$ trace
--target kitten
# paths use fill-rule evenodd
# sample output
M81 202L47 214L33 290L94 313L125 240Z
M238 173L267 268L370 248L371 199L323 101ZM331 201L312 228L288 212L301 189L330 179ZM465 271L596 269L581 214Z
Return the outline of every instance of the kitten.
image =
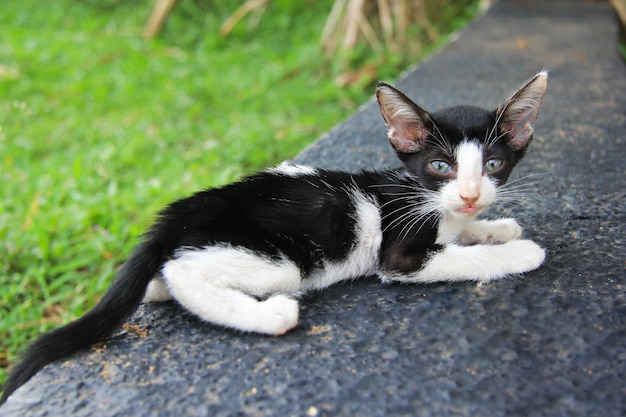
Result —
M325 171L308 166L282 164L224 187L203 191L173 203L166 207L119 273L118 277L97 305L80 319L40 337L26 352L22 362L13 368L1 402L45 365L109 337L142 302L174 299L203 320L238 330L280 336L298 325L298 296L309 291L322 289L344 280L376 275L384 282L421 283L468 280L489 281L537 269L545 258L544 250L530 240L519 240L522 230L514 219L476 220L476 216L494 202L512 170L526 152L547 84L547 72L537 74L500 106L492 111L470 106L459 106L428 113L387 83L379 83L376 94L388 132L388 139L405 168L381 172L350 173Z

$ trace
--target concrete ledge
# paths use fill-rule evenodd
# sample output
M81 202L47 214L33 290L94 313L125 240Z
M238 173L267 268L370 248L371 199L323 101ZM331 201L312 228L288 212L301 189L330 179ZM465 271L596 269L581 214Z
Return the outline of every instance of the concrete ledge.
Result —
M281 338L233 333L201 322L174 304L141 307L124 331L105 344L47 367L0 407L1 416L235 416L357 416L459 416L616 416L625 414L626 374L626 188L626 68L617 51L617 24L613 10L607 2L503 0L467 29L458 40L424 64L410 71L396 84L428 110L460 102L494 107L505 95L544 67L551 70L547 95L530 152L516 171L518 176L543 173L538 198L530 199L511 212L526 227L526 233L550 251L545 266L532 274L487 285L382 286L372 278L340 285L305 299L299 328ZM381 168L397 164L386 143L383 124L373 101L295 158L296 162L349 170Z

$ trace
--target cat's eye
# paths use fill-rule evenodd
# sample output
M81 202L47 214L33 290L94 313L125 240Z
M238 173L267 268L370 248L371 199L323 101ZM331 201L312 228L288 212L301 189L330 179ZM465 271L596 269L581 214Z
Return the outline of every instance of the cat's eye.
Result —
M452 166L448 163L444 161L440 160L435 160L430 163L431 166L434 171L440 174L448 174L452 172Z
M503 165L503 160L499 159L491 159L486 162L484 166L484 170L488 173L490 173L498 171Z

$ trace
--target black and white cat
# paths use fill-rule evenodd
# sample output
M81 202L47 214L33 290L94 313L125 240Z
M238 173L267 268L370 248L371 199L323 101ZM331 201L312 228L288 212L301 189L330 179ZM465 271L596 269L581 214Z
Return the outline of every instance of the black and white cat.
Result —
M168 205L121 270L115 282L92 310L78 320L42 336L28 348L22 362L11 371L2 401L47 364L109 337L143 301L175 300L205 321L243 331L281 336L298 324L298 297L308 291L322 289L344 280L376 275L384 282L421 283L468 280L489 281L537 269L545 259L545 251L531 240L520 240L522 230L514 219L476 220L476 216L497 199L499 190L528 148L547 83L547 72L540 72L494 111L471 106L459 106L428 113L385 82L378 85L377 96L390 141L405 168L387 171L352 173L326 171L307 166L283 164L223 187L204 191Z

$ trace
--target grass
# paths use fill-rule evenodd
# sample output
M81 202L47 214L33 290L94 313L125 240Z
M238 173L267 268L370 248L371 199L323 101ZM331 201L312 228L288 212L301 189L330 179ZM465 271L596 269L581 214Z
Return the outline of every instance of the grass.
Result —
M376 56L365 47L334 60L325 60L317 42L332 1L272 1L263 13L249 16L226 38L219 35L219 27L238 5L228 1L180 0L159 39L148 41L139 36L154 1L150 0L46 0L0 1L0 291L0 384L20 350L37 335L75 318L91 308L111 282L117 270L155 214L167 202L206 187L220 185L290 157L347 116L372 95L372 78L338 89L333 80L343 72L375 62L378 78L390 80L418 57ZM470 1L444 22L447 34L468 19L477 1Z

